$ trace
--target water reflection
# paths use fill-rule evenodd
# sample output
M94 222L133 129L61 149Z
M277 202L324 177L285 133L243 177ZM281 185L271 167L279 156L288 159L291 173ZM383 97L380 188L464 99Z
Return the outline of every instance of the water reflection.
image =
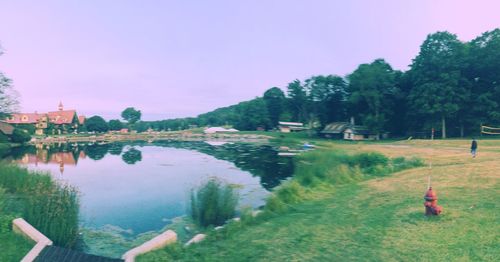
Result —
M87 229L116 228L130 237L153 230L159 230L175 218L186 214L188 194L189 190L207 178L215 176L234 185L239 185L241 207L256 208L263 205L268 191L293 174L293 159L278 156L277 146L239 143L211 142L192 142L165 141L149 144L145 142L130 143L90 144L82 143L32 146L15 148L4 154L1 158L49 171L57 178L79 189L81 207L80 211L81 227ZM86 244L98 247L100 239ZM93 239L93 237L84 232L84 238ZM123 245L118 242L112 245Z
M130 148L127 152L123 153L122 158L122 159L125 163L133 165L134 164L142 160L142 152L134 148Z
M261 145L240 143L214 142L161 141L150 144L145 142L127 143L99 143L87 144L79 143L29 146L13 148L6 156L18 163L37 166L39 163L59 165L59 171L63 175L65 166L77 166L79 159L88 158L97 161L103 160L109 152L110 155L120 156L123 162L129 165L134 165L142 160L142 153L139 148L149 145L172 148L187 149L192 150L215 157L216 159L228 161L234 163L236 167L260 178L260 183L265 189L269 190L279 185L281 181L289 177L294 172L294 164L292 158L280 157L276 149L271 145Z

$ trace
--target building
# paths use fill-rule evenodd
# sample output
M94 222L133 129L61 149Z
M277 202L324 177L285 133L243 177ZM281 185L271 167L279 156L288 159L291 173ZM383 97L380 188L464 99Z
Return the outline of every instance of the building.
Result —
M377 135L364 126L356 125L346 122L335 122L328 125L319 133L326 137L340 139L357 141L362 140L377 140Z
M238 132L240 131L233 128L228 129L221 127L211 127L209 128L204 129L204 133L206 134L223 133L227 133Z
M302 130L306 130L303 123L295 122L279 122L279 126L278 127L280 131L281 132L286 133L304 131Z
M46 113L15 113L4 121L15 126L21 126L25 125L29 126L33 126L37 135L70 133L76 131L80 127L84 125L85 120L85 116L78 116L75 110L64 110L63 104L60 103L57 111L54 111Z

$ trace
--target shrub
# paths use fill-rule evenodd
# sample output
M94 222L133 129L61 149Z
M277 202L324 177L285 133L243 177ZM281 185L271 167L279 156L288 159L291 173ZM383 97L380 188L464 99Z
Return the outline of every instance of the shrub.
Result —
M305 197L305 190L303 186L298 182L294 180L292 180L284 183L276 189L274 193L267 199L265 209L274 212L278 213L283 212L287 210L289 205L301 202Z
M5 143L9 142L9 139L4 133L0 132L0 143Z
M375 152L369 152L367 153L363 152L365 153L360 153L355 155L352 157L353 165L358 165L363 169L371 168L379 165L384 167L387 166L388 162L388 158L385 156L379 153Z
M381 154L376 152L364 152L352 155L346 154L340 151L331 151L317 150L300 156L298 159L294 180L306 187L314 187L323 184L342 184L361 180L370 176L383 176L388 174L410 168L422 166L423 162L417 158L413 158L408 160L403 157L394 158L392 160Z
M31 140L31 136L28 133L28 132L22 129L15 128L17 129L14 129L13 133L11 136L11 141L15 143L25 143Z
M287 204L292 204L300 202L303 198L305 194L304 192L304 188L297 182L292 180L292 181L288 182L284 184L278 189L276 193L279 199L283 202Z
M404 157L398 157L393 159L392 159L391 163L393 172L397 172L406 169L412 168L419 167L424 165L424 163L421 159L413 157L414 158L407 159Z
M239 197L237 192L229 185L215 178L210 178L207 182L198 188L191 191L191 195L190 204L191 208L190 212L193 219L199 226L206 227L211 225L218 226L223 224L235 215Z

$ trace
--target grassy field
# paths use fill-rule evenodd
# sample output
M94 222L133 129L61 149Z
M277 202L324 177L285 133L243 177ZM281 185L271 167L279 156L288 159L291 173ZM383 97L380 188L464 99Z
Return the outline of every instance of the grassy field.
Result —
M268 215L239 224L235 222L222 232L212 232L206 241L186 249L176 245L140 257L140 261L359 261L500 261L500 160L500 141L492 140L479 141L479 155L473 160L469 153L469 140L443 140L431 141L403 141L354 143L316 142L326 151L341 150L348 153L377 151L391 158L403 156L425 159L426 166L407 170L369 179L340 180L336 186L316 186L313 191L307 193L307 201L291 205L287 211L278 215ZM445 209L440 217L424 217L423 199L429 174L432 176L432 184L439 197L439 203ZM314 166L314 161L306 164Z

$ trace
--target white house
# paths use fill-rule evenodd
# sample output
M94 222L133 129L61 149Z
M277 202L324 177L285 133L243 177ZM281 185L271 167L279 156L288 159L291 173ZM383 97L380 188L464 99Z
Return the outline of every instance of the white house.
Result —
M280 132L286 133L302 131L306 129L303 123L295 122L279 122L279 128Z
M221 127L209 127L204 130L204 133L208 134L221 133L237 132L240 131L233 128L228 129Z

